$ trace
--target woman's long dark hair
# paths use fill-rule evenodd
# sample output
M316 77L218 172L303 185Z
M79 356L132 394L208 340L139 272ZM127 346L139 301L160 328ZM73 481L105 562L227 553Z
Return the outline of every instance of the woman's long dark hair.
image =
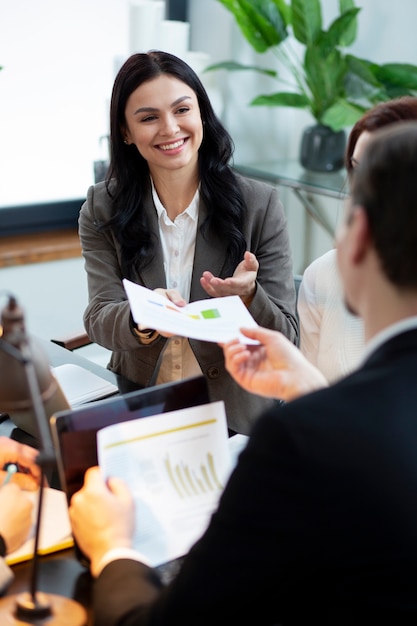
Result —
M202 143L199 152L200 195L205 204L208 214L202 228L203 235L210 231L227 241L228 251L229 271L233 272L235 267L242 259L246 244L243 234L244 201L236 183L236 178L230 166L234 146L230 136L215 114L205 89L195 72L179 58L166 52L152 51L131 55L118 72L113 87L110 111L110 164L106 180L107 189L113 200L113 216L102 228L111 227L121 246L122 252L122 274L127 277L132 277L132 267L138 271L153 260L157 234L151 232L145 213L142 209L145 190L149 184L149 170L147 162L140 154L135 145L125 145L123 131L126 127L125 110L128 98L141 84L164 74L168 74L187 84L196 94L204 127Z

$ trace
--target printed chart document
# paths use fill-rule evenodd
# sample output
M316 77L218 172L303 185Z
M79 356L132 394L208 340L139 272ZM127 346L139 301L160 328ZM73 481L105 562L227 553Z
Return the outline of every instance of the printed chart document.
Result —
M48 487L44 487L41 517L41 523L38 547L39 554L45 554L58 551L73 546L73 538L69 518L66 494L62 491L54 489ZM27 492L34 504L32 514L32 527L28 539L20 548L6 556L6 562L10 565L12 565L32 558L34 553L34 542L36 519L38 505L39 491Z
M183 307L178 307L166 298L151 290L124 279L123 283L129 302L134 322L145 328L151 328L181 336L213 342L222 343L238 338L244 343L258 343L243 336L238 329L243 327L253 328L258 326L239 296L229 296L202 300L191 303Z
M206 529L232 468L224 403L221 401L111 425L97 432L98 460L105 477L114 476L122 478L130 487L136 504L136 529L134 547L147 558L151 566L155 567L184 555Z

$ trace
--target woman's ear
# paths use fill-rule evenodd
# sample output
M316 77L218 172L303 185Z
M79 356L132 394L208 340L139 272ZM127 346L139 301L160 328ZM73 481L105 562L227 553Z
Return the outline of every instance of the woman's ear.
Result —
M130 139L130 135L128 129L124 127L120 127L120 132L123 139L124 144L126 145L130 145L131 141Z
M351 261L356 264L362 262L369 251L371 245L371 241L368 217L365 210L362 206L355 206L353 209L349 219L349 230Z

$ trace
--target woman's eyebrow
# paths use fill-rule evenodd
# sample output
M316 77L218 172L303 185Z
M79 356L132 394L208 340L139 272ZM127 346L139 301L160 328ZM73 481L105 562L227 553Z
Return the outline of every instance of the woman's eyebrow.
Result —
M145 113L157 112L159 109L155 107L141 107L134 111L134 115L140 113L147 112ZM171 105L171 107L175 107L176 106L180 103L187 99L191 99L191 96L186 96L186 95L180 97L174 101Z

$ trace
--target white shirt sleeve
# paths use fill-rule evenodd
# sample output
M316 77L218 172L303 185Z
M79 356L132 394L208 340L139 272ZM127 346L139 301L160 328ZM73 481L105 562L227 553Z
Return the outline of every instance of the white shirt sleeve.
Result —
M322 311L317 298L316 272L314 261L304 272L302 280L299 289L297 304L297 310L299 318L300 334L300 348L302 353L310 362L316 366L318 365L318 355L320 339L320 332L322 320Z
M106 565L116 560L122 559L126 559L135 560L140 562L150 567L151 567L150 563L146 557L135 550L130 548L115 548L108 551L102 558L98 564L95 568L91 570L91 574L95 577L98 577Z

